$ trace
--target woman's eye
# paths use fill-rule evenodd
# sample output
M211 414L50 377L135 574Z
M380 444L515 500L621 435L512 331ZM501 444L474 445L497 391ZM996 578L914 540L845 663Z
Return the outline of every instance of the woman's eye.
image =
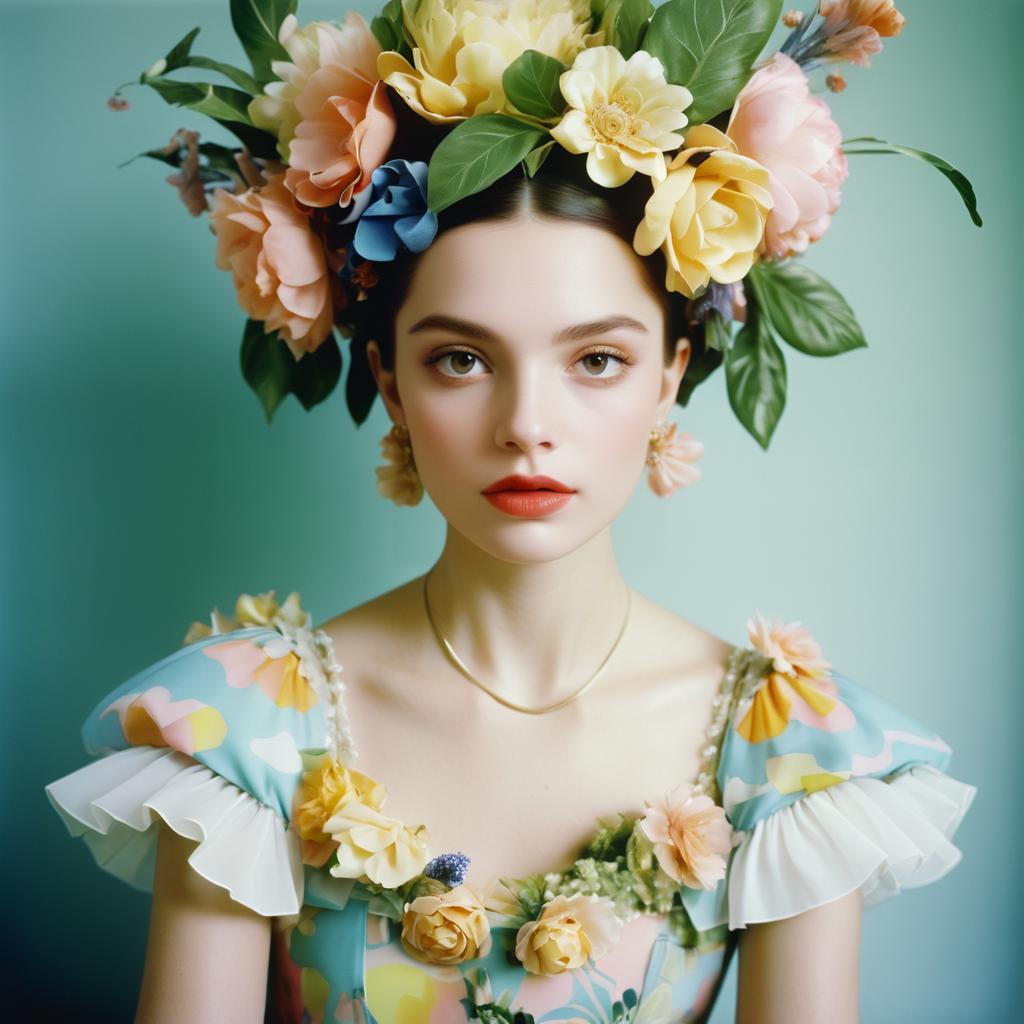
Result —
M477 365L483 365L478 356L471 352L464 350L454 350L439 354L430 360L432 364L440 368L442 375L451 377L458 376L464 377L478 375L471 372ZM448 370L443 369L447 366Z
M593 352L582 356L578 361L583 365L587 375L593 377L613 378L619 375L625 362L623 358L609 352ZM610 368L612 372L603 372Z

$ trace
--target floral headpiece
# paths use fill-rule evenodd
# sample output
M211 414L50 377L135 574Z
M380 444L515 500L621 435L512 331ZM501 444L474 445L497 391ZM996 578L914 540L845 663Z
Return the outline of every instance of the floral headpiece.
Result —
M297 22L295 0L230 0L232 24L252 64L251 72L191 52L197 27L139 77L168 102L208 115L237 137L238 146L199 142L197 132L180 129L166 147L143 153L178 169L169 179L194 217L208 211L219 268L231 271L246 321L241 354L243 376L259 397L268 419L290 392L309 410L328 396L341 378L343 359L334 331L351 340L345 392L352 419L364 422L376 393L358 326L360 309L389 261L428 248L438 231L438 213L514 171L533 177L556 145L581 158L592 181L613 190L639 174L648 177L651 191L632 243L638 254L664 253L666 289L684 296L693 353L677 399L685 406L695 388L723 364L730 405L745 428L766 449L786 403L786 365L779 339L806 355L831 356L867 345L855 316L839 292L798 258L824 235L838 207L850 153L902 153L933 165L956 187L976 225L982 225L971 184L961 172L933 154L866 136L844 140L824 98L812 94L808 72L827 70L818 92L847 88L837 65L863 65L906 23L891 0L820 0L812 12L782 11L782 0L667 0L656 8L647 0L392 0L369 22L352 10L339 21ZM180 82L169 75L184 68L207 69L231 83ZM758 60L779 20L789 31L777 52ZM117 90L107 103L115 110L129 106Z

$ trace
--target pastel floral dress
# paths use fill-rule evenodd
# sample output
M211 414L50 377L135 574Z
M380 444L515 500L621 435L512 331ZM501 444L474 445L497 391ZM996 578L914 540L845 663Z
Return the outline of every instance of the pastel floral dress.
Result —
M785 918L860 889L866 906L943 877L962 857L951 841L977 790L947 775L952 750L938 735L832 667L803 626L755 618L748 622L749 645L732 649L707 730L700 775L662 794L645 794L643 817L611 813L597 822L593 837L570 870L501 881L498 890L482 893L465 880L469 858L459 851L430 851L428 825L403 823L384 814L387 787L359 771L344 707L344 685L330 639L310 625L296 593L280 606L271 593L240 596L233 619L214 611L210 626L193 622L182 648L136 674L100 701L81 730L91 762L45 788L71 834L81 836L102 868L141 890L152 890L158 816L197 845L188 863L256 913L274 918L268 1021L450 1024L460 1021L667 1024L707 1020L743 927Z

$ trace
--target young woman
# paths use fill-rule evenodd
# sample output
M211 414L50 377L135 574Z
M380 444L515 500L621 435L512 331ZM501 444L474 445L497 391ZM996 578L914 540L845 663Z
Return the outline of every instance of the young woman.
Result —
M940 876L960 858L949 840L975 791L944 774L949 748L931 732L828 666L799 627L751 621L751 647L738 649L630 589L616 561L610 528L649 466L652 433L670 414L692 350L651 267L623 238L630 213L564 175L514 176L450 211L430 248L397 268L380 295L379 328L368 346L369 365L392 422L406 428L415 468L383 478L382 491L407 501L419 482L447 520L445 548L423 575L310 631L297 605L243 596L236 623L215 614L212 633L132 679L99 704L85 735L114 754L47 788L75 830L88 832L101 863L131 880L156 842L152 920L137 1020L244 1021L314 1019L405 1021L555 1019L669 1021L706 1019L734 948L740 951L738 1021L857 1021L857 969L861 903ZM352 745L344 778L329 779L312 753L329 748L332 730ZM581 855L616 812L632 828ZM445 854L469 856L468 868L446 876ZM720 830L722 792L733 828L723 844ZM386 786L386 818L373 785Z

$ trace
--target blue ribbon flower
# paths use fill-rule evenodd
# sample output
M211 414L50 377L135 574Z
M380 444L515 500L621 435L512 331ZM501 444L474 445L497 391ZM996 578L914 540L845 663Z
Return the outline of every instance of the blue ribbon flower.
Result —
M428 207L426 199L428 164L423 161L409 162L403 159L393 159L372 172L370 201L363 210L358 222L351 247L364 259L379 262L394 261L400 246L412 252L421 252L430 245L437 233L437 217Z

